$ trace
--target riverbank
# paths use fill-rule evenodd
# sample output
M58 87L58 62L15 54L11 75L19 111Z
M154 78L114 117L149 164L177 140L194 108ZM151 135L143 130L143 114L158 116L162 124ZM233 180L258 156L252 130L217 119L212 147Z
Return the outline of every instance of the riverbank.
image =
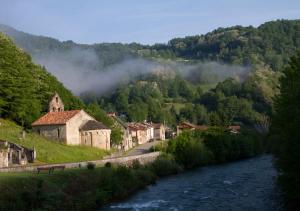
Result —
M173 160L163 156L156 159L153 163L142 166L139 162L133 162L131 166L127 167L123 165L113 165L109 162L103 167L94 168L94 165L89 165L88 168L74 169L68 169L64 171L57 171L53 174L48 175L47 173L39 174L26 172L20 173L4 173L0 174L0 210L87 210L99 207L109 202L126 198L131 194L155 182L159 176L166 174L160 172L162 168L168 175L180 172L178 166Z
M123 201L109 204L99 210L111 211L132 210L155 210L159 211L172 210L261 210L275 210L280 211L284 210L282 196L277 184L276 179L278 174L273 165L273 159L271 155L264 155L220 165L216 165L197 168L191 171L187 171L180 174L171 176L158 180L156 184L150 186L140 191Z
M107 162L104 167L95 168L95 165L88 165L87 168L58 171L51 175L26 173L14 174L1 174L0 179L0 210L63 210L87 210L96 208L113 201L126 198L135 192L155 182L158 178L178 173L186 169L192 169L196 167L214 164L218 164L254 156L261 152L260 146L260 141L250 136L228 134L218 129L204 134L196 132L192 132L183 133L173 140L169 142L163 154L150 164L142 165L138 161L133 162L127 167L123 165L113 165Z

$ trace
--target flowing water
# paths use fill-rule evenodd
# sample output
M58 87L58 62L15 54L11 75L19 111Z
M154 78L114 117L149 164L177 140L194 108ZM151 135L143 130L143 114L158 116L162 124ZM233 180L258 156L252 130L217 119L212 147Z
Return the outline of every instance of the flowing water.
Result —
M258 157L222 165L204 167L185 173L161 179L157 183L140 192L123 202L110 204L100 210L112 210L116 211L121 210L244 210L242 211L251 210L283 210L281 195L276 184L276 179L277 173L272 164L272 158L269 154Z

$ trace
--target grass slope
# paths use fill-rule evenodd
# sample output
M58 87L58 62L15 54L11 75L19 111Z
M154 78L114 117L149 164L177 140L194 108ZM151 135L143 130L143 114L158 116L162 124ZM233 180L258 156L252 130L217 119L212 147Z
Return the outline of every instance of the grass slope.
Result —
M101 159L104 155L108 154L106 151L95 148L88 147L84 146L69 146L53 141L48 140L36 134L32 133L27 133L25 139L21 139L21 131L22 131L21 127L12 122L8 120L0 119L0 139L9 141L10 142L18 144L31 148L35 147L37 154L37 163L61 163L68 162L85 161L90 160Z

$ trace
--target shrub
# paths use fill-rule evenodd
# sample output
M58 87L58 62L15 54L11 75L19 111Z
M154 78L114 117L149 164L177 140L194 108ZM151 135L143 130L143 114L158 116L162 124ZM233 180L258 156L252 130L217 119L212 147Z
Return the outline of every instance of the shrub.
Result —
M95 164L91 162L88 162L87 165L87 169L91 170L95 169Z
M223 131L219 128L213 128L201 134L204 140L205 146L212 152L214 156L215 162L220 163L238 159L251 157L263 151L262 142L258 136L248 131L237 135L231 133L224 130Z
M112 165L111 162L106 162L105 165L105 167L110 168L111 168Z
M133 169L137 169L141 168L141 165L139 160L137 159L135 160L133 160L132 165L132 167Z
M168 154L162 154L151 164L150 165L151 170L158 176L165 176L180 172L180 167L175 161L174 157L172 155Z
M162 142L158 144L151 147L150 150L152 152L157 151L166 152L168 144L167 146L167 142Z
M168 152L174 155L176 162L183 166L185 168L190 169L188 168L193 168L197 166L204 165L212 159L212 153L208 151L204 144L203 145L202 139L197 132L187 131L182 133L175 139L169 142L168 148L167 151Z

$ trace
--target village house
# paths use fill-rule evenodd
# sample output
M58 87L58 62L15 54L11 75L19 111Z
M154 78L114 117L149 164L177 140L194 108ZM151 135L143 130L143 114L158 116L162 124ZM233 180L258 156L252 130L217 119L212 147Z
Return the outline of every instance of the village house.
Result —
M153 123L149 123L145 122L141 124L141 125L146 127L147 131L147 142L152 141L154 141L154 128L152 124Z
M119 128L122 132L123 134L123 138L122 143L120 147L121 149L126 151L127 150L132 149L130 148L134 147L134 143L133 142L131 133L127 124L120 119L116 114L115 112L110 112L106 114L112 119L114 123L113 127L115 128Z
M145 125L138 123L128 123L128 127L130 132L130 134L132 137L133 142L135 142L137 144L143 144L148 142L149 141L147 133L147 127Z
M64 111L64 105L61 99L57 93L55 94L49 103L49 112L34 122L32 124L33 131L47 138L52 139L58 140L68 145L85 145L102 149L109 150L110 148L110 138L111 130L107 127L101 123L97 121L83 110L76 110Z
M153 124L154 132L154 140L165 140L166 129L164 124L160 123L153 123L152 126Z
M5 167L7 167L15 165L25 165L28 163L33 163L36 157L36 153L34 149L30 149L16 144L1 140L0 141L0 168Z
M178 135L182 132L186 130L201 130L203 131L208 129L208 126L204 125L197 125L187 122L184 122L180 123L177 127L177 135Z

